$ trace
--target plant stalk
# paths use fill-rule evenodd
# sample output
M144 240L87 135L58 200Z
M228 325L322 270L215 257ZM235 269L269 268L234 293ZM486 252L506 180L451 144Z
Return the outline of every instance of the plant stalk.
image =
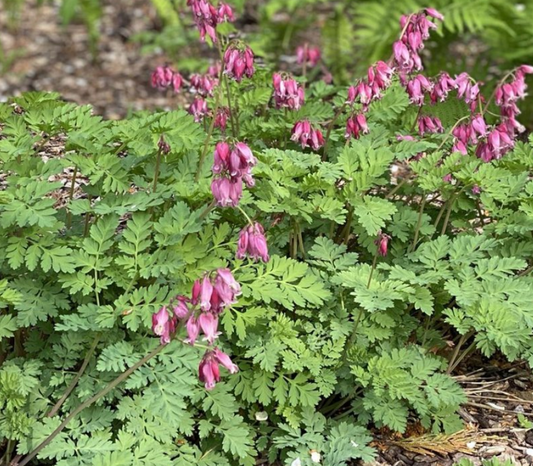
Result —
M61 424L43 441L34 449L23 458L21 462L12 463L12 466L25 466L63 430L68 425L70 421L86 408L108 393L125 380L136 370L158 354L166 345L161 344L131 367L106 386L105 388L81 404L65 418Z
M47 417L53 417L59 410L70 394L74 389L85 371L96 348L100 340L100 334L97 334L93 340L93 341L78 372L68 387L63 395L53 407L47 415Z

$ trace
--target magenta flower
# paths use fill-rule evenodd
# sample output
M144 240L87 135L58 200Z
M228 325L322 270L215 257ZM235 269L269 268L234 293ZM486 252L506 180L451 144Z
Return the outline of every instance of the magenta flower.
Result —
M208 113L208 109L207 102L201 98L197 97L189 107L188 112L194 116L195 122L200 122Z
M176 93L180 92L181 89L183 85L183 78L180 73L176 72L175 72L172 79L172 85L173 89Z
M419 134L422 136L426 133L441 133L445 131L439 118L435 117L419 115L417 122L419 130Z
M224 132L225 132L227 126L227 122L230 116L230 112L228 107L219 107L215 116L215 119L214 126Z
M232 374L234 374L238 372L238 367L231 361L230 357L219 349L215 348L213 353L214 353L215 360L224 367Z
M453 179L453 176L450 174L446 174L448 175L443 176L442 180L447 183L452 183Z
M425 12L430 16L441 21L444 21L444 16L439 12L435 9L431 8L425 8Z
M211 390L215 387L216 383L220 381L220 375L218 363L215 359L214 352L212 351L206 351L199 365L199 380L204 383L207 390Z
M257 223L254 223L242 229L239 235L238 246L236 255L237 259L244 259L244 257L248 256L255 261L260 259L264 262L268 262L269 258L267 242L264 234L264 230L261 224Z
M187 343L194 345L198 337L200 330L200 328L198 320L194 315L191 315L188 320L186 324L186 329L188 337L185 341Z
M157 312L152 315L152 329L155 335L160 336L160 340L161 344L167 344L170 342L171 336L175 331L176 321L175 317L170 317L167 311L166 305L164 306Z
M182 320L186 318L189 314L189 309L187 304L189 300L184 296L181 295L176 298L177 302L178 303L173 306L173 312L177 319Z
M158 66L154 71L151 76L151 81L152 87L163 90L169 87L173 82L174 75L174 71L169 66L165 65L166 66Z
M234 22L234 14L232 9L228 4L224 3L220 3L219 5L218 14L218 18L219 22L228 21L232 22L233 20Z
M378 254L384 257L387 255L388 251L388 244L391 237L383 232L379 231L378 236L374 243L378 246L378 251L377 249Z
M296 51L297 61L298 64L303 64L305 63L312 67L316 66L319 62L321 58L321 50L317 47L311 47L307 44L302 45L304 46L299 46Z
M223 207L236 207L239 203L240 199L242 196L242 191L243 177L236 177L232 179L224 177L220 178L213 178L211 185L211 190L214 198L218 206Z
M219 142L215 147L214 156L214 160L212 168L212 172L218 174L222 173L223 171L228 169L229 160L230 154L230 147L228 143L224 142Z
M191 295L191 303L195 306L198 304L201 290L201 284L200 280L195 280L195 281L192 288Z
M235 279L233 275L229 269L225 268L218 268L217 271L217 276L216 280L219 280L232 291L234 296L237 296L241 294L241 287L239 283ZM218 288L216 283L215 288L220 289L220 285L219 283Z
M213 292L213 287L209 275L205 275L201 283L200 298L200 307L202 311L209 311L211 308L210 302L211 300L211 296Z
M199 315L198 320L199 325L201 329L204 334L206 339L210 343L208 344L213 344L215 339L218 337L218 317L210 312L204 312Z
M228 355L223 352L220 349L216 348L215 349L206 351L199 365L199 380L204 383L207 390L211 390L215 387L216 383L220 381L220 375L219 364L226 368L231 374L238 372L238 368L231 360Z
M366 119L365 115L362 113L361 113L350 116L347 121L346 124L345 138L349 138L353 136L354 138L358 139L361 134L368 134L369 130Z
M274 73L273 77L274 93L274 99L276 108L287 108L293 110L298 110L303 105L305 97L303 88L293 79L279 73Z
M430 95L432 103L440 102L444 102L448 96L449 92L457 87L455 80L450 77L448 73L443 72L439 76L435 84L434 85Z
M321 131L317 129L312 128L308 120L303 120L295 124L292 130L292 134L291 139L295 142L300 142L302 149L311 146L315 151L324 145L324 139Z
M214 160L212 170L217 177L213 178L211 185L211 191L219 207L237 206L242 195L243 181L249 187L253 187L255 183L250 169L257 164L257 160L254 156L250 148L243 142L234 143L233 150L227 143L223 142L216 145L214 156Z
M209 66L207 73L210 76L214 78L218 78L220 75L221 70L222 66L220 62L218 61L213 64Z
M195 92L199 95L204 97L213 95L213 91L218 85L218 78L212 76L208 74L203 75L197 74L192 74L189 79L190 79L191 90Z
M434 23L429 20L427 16L439 19L443 18L439 12L433 9L428 8L417 14L407 16L403 15L400 20L400 24L403 31L402 38L393 44L394 62L403 84L406 76L410 74L414 71L419 71L423 68L421 59L418 53L424 46L424 41L429 38L429 31L437 27Z
M200 34L201 40L204 41L207 34L215 44L216 40L216 27L220 20L219 12L216 9L208 0L187 0L187 4L191 7L194 19Z
M254 66L254 55L250 47L249 47L239 42L230 44L224 54L224 71L229 77L234 78L237 82L241 81L243 76L250 78L252 77L255 71Z
M433 84L423 75L419 74L414 78L407 83L406 89L411 101L414 105L422 106L424 104L424 100L425 92L429 94L433 91Z
M474 195L478 195L482 192L481 191L480 187L476 184L472 187L472 190L471 190Z

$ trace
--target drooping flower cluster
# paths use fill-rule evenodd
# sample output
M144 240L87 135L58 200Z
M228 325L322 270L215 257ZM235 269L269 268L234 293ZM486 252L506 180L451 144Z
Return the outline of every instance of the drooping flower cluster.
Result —
M237 296L241 295L241 287L229 269L221 268L211 273L206 273L202 279L195 280L190 299L181 295L173 298L168 306L164 306L152 316L152 329L155 334L160 337L161 344L168 344L176 330L178 321L186 324L187 336L186 342L194 345L201 331L209 345L213 345L219 335L218 328L218 318L227 306L234 304ZM199 365L199 378L208 390L212 389L220 379L218 363L227 368L230 373L234 373L238 371L237 367L225 353L216 347L207 350Z
M434 104L438 102L443 102L447 99L448 95L451 90L457 89L457 85L454 79L450 77L448 73L442 71L436 79L434 83L433 88L430 94L431 103Z
M243 76L250 78L253 76L255 70L254 67L254 54L250 47L240 42L234 42L229 45L224 54L224 72L230 77L234 79L238 82L242 81Z
M367 80L363 79L355 86L350 86L348 90L348 97L346 103L352 105L355 103L360 103L362 107L362 113L352 114L348 119L346 124L345 137L348 138L353 137L357 139L362 134L366 134L369 132L366 118L364 114L368 111L370 103L382 97L382 92L390 86L394 70L386 63L382 61L378 61L377 63L369 67L367 74Z
M238 368L231 360L229 356L216 347L215 349L206 351L199 365L199 380L204 383L206 389L210 390L215 387L216 383L220 381L220 373L219 364L226 368L231 374L238 372Z
M304 90L297 81L284 74L278 73L274 73L273 78L275 108L287 108L291 110L298 110L303 104L305 99Z
M394 73L393 69L386 63L382 61L378 61L377 63L369 67L366 80L362 80L355 86L351 86L348 91L348 97L347 102L351 104L358 102L362 104L364 111L367 111L369 104L374 100L380 99L383 91L389 87Z
M494 95L495 104L500 107L501 122L493 127L488 127L481 113L471 115L470 122L458 126L453 130L454 140L453 150L467 155L469 145L475 145L475 155L486 162L503 157L506 153L514 147L516 135L525 129L516 119L520 111L516 103L520 99L525 97L527 87L525 81L525 75L533 72L533 66L522 65L513 72L514 80L508 83L504 81L496 89ZM483 98L479 93L479 86L465 72L456 77L459 98L464 98L465 102L470 104L471 112L475 111L478 103L482 102Z
M216 176L212 180L211 187L212 193L219 207L237 206L242 195L243 185L243 181L248 187L252 187L256 184L250 169L257 164L257 160L253 155L249 147L244 142L237 142L232 147L226 142L219 142L215 147L212 171Z
M199 74L193 74L189 77L190 83L191 91L196 93L201 96L207 97L208 96L212 96L214 90L218 85L218 77L210 75L209 73L203 75Z
M183 79L180 73L176 72L168 65L156 67L151 76L151 83L152 87L162 90L164 90L172 86L175 92L179 92L183 84Z
M239 235L238 247L236 257L238 259L243 259L248 256L255 261L260 259L264 262L268 262L269 258L267 242L264 234L264 230L261 224L255 222L242 229Z
M195 122L199 122L203 120L203 119L209 112L207 103L204 99L200 97L196 97L189 107L188 111L194 118Z
M478 103L478 98L481 98L480 93L479 84L471 77L465 72L464 72L455 77L455 83L457 91L457 97L464 100L469 106L471 111L474 112Z
M425 95L427 92L428 96L433 90L433 83L423 75L419 74L411 80L407 82L406 86L406 90L410 98L410 102L415 105L420 106L424 104Z
M369 130L365 116L362 112L357 114L354 114L347 119L346 127L345 138L353 137L357 139L359 138L361 134L368 134Z
M441 122L439 118L432 116L427 116L420 115L417 120L419 132L421 136L427 133L440 133L445 132Z
M228 118L230 118L230 113L229 108L224 106L220 106L217 110L215 117L214 126L215 128L219 128L223 133L226 129L227 123Z
M225 21L233 21L234 17L233 12L230 6L224 3L220 3L218 11L208 0L187 0L187 4L191 7L196 25L200 33L200 37L202 41L205 41L205 36L208 35L214 43L217 39L216 34L216 29L217 25Z
M402 80L414 71L419 71L423 69L422 63L419 52L424 46L424 41L429 38L429 30L437 28L436 24L430 21L429 17L441 20L445 19L437 10L430 8L426 8L417 14L407 15L403 15L400 20L400 25L403 31L400 39L393 44L393 48L395 67L397 69Z
M514 80L508 83L504 83L496 88L495 95L495 102L500 108L500 113L506 126L508 127L508 133L523 132L524 128L515 118L521 113L516 103L517 101L525 98L527 87L525 83L525 74L533 74L533 66L523 65L516 69L514 73Z
M239 284L234 278L230 270L225 268L218 269L213 276L209 273L204 276L202 280L196 280L193 286L192 292L191 303L194 308L186 323L188 337L187 342L191 344L195 343L201 331L202 331L207 341L212 344L218 336L218 316L223 312L226 307L235 303L237 298L241 293L241 289Z
M321 57L321 53L320 48L316 47L310 47L307 43L302 46L299 46L296 51L297 61L298 64L304 64L308 65L312 67L316 66L320 61Z
M324 139L322 133L319 129L314 129L308 120L302 120L295 124L292 130L291 140L295 142L300 142L302 149L310 146L315 150L317 150L324 145Z

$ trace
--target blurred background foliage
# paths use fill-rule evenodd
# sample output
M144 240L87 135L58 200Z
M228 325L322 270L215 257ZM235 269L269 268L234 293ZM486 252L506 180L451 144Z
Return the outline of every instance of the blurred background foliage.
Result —
M523 63L533 64L533 0L432 0L431 5L425 0L228 0L238 14L235 30L243 31L246 39L257 55L276 60L290 64L296 47L304 42L322 47L325 64L337 84L346 84L364 73L371 62L389 58L392 44L399 33L398 17L430 5L445 14L445 20L424 51L427 67L425 73L431 77L443 69L453 75L465 71L488 85L484 93L489 94L499 78L508 70ZM145 52L161 51L183 71L205 70L206 59L216 57L201 49L185 0L150 0L159 17L158 27L134 35L133 40L141 44ZM86 25L92 44L92 51L96 54L99 37L99 21L105 0L57 0L60 4L58 21L65 25L73 21L81 22ZM7 9L12 27L16 27L17 16L28 0L0 0L3 7ZM533 124L533 100L530 96L524 107L523 123L531 128ZM9 51L0 51L0 61L9 59ZM41 4L52 0L38 0ZM231 30L234 25L223 25ZM6 63L0 63L5 72Z

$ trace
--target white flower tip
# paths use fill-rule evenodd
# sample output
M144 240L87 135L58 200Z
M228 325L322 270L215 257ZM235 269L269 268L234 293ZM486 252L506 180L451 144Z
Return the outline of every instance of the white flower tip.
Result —
M311 450L311 461L314 463L320 463L321 459L321 455L318 451L314 450Z
M291 466L302 466L302 464L300 459L299 457L297 458L296 459L292 461Z

